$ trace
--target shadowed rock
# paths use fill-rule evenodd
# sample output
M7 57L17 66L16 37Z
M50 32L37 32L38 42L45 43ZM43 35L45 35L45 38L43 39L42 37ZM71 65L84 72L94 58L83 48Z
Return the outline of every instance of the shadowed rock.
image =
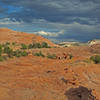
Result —
M88 90L88 88L81 86L77 87L79 88L72 88L67 91L66 91L65 95L67 96L68 100L96 100L96 96L95 98L92 94L92 90Z

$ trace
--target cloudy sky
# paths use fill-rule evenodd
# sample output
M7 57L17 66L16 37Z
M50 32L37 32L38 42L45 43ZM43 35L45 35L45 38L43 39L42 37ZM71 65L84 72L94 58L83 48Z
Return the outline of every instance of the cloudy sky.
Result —
M14 30L21 31L38 34L50 39L55 42L68 41L76 41L85 42L92 39L96 39L100 38L100 0L0 0L0 27L7 27Z

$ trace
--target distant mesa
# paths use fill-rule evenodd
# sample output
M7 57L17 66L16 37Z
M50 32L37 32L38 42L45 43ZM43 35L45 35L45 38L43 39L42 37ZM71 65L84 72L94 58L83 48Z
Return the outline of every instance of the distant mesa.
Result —
M89 45L100 44L100 39L93 39L95 40L88 41L88 43Z
M90 45L100 44L100 39L93 39L95 40L91 40L85 43L79 42L73 42L75 41L71 42L63 42L59 43L60 46L65 47L77 46L81 46Z
M65 47L77 46L86 45L85 43L75 42L63 42L59 43L60 46Z

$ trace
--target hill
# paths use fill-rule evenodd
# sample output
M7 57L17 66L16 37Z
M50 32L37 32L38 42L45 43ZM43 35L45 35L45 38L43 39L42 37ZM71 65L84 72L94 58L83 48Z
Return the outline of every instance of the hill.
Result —
M33 42L40 42L38 43L46 42L48 45L53 46L57 46L57 45L53 43L49 40L41 36L40 36L33 34L29 34L24 32L20 32L14 31L10 29L6 28L0 28L0 42L9 42L7 41L12 42L20 43L29 44Z

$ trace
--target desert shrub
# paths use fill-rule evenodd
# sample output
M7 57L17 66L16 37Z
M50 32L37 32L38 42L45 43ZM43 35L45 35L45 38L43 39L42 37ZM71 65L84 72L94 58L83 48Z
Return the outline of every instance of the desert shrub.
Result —
M6 46L10 45L10 42L6 42L5 44Z
M7 60L7 56L2 56L3 58L3 60Z
M46 42L42 42L40 45L40 43L36 43L30 44L28 46L29 49L36 48L50 48L50 47Z
M31 45L30 43L28 46L28 49L32 49L33 47L32 43Z
M8 54L8 57L12 57L13 55L13 50L9 47L4 47L4 53Z
M65 48L69 46L64 46Z
M21 52L21 56L28 56L28 53L26 51L22 51L24 52Z
M42 42L41 47L44 48L50 48L50 47L46 42Z
M4 60L2 56L0 56L0 62Z
M71 54L69 54L69 59L72 59L73 57L73 55Z
M98 55L94 55L96 56L91 56L90 59L91 60L96 64L100 63L100 56Z
M39 43L35 43L34 45L33 43L33 48L41 48L41 44Z
M86 59L82 61L89 64L91 63L91 60L90 59Z
M13 51L13 56L17 57L21 57L21 53L23 53L19 50L15 50L17 51Z
M2 45L0 45L0 57L2 53Z
M17 51L13 51L13 56L18 57L24 56L28 56L28 53L25 51L15 50Z
M27 45L25 44L21 44L21 49L27 49Z
M54 59L56 59L56 55L54 54L47 54L47 58Z
M7 56L0 56L0 62L1 62L5 60L7 60Z
M16 42L12 42L12 45L15 46L16 44Z
M35 53L34 56L38 56L45 57L45 55L40 51L39 53Z

